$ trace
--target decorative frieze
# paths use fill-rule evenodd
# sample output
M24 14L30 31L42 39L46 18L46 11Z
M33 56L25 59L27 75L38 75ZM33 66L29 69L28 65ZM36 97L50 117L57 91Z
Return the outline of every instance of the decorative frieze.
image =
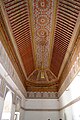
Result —
M27 92L26 94L26 98L29 99L57 99L58 97L58 92Z

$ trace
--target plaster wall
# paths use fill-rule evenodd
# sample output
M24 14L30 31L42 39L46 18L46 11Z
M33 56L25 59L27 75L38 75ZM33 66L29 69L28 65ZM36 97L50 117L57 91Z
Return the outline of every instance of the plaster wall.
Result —
M49 120L47 119L54 120L59 120L59 112L57 111L52 111L54 112L49 111L51 112L47 111L41 111L43 112L39 111L26 111L25 114L25 119L23 120Z
M0 99L0 120L1 120L2 112L3 110L4 100L1 96Z
M59 107L59 103L58 99L32 99L34 100L28 99L30 100L26 100L25 107L25 118L24 120L26 120L26 119L29 120L49 120L47 119L54 120L59 120L59 110L58 112Z
M62 118L64 120L80 120L80 91L79 93L80 89L80 71L71 83L60 97L59 99L60 109L61 109L60 112L60 118Z

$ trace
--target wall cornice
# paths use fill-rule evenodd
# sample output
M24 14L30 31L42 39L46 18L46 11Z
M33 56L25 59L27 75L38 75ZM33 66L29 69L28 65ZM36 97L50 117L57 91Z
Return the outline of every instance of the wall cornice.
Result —
M80 102L80 95L79 97L73 100L64 106L58 109L30 109L22 107L21 108L22 110L27 111L36 111L34 112L38 111L42 112L40 111L47 111L45 112L49 111L48 112L60 111L66 109L68 107L69 107L74 104L78 102L79 100Z
M34 112L38 111L43 112L43 111L48 112L59 111L59 109L28 109L21 107L21 109L23 109L25 111L36 111Z

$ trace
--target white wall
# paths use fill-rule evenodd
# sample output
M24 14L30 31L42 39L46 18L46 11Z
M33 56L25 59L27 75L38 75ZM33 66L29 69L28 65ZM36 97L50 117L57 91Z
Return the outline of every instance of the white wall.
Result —
M1 120L2 112L3 110L4 100L1 96L0 99L0 120Z
M15 105L13 103L12 105L11 116L11 120L14 120L15 109Z
M25 112L23 109L20 109L20 120L24 120L25 116L24 118Z
M56 99L31 99L33 100L30 99L28 100L26 100L25 109L27 109L27 111L25 111L25 119L23 120L49 120L47 119L54 120L59 120L59 110L58 112L59 106L59 101ZM49 111L50 110L52 111Z
M53 112L49 111L51 112L44 111L40 112L42 111L28 111L26 112L25 113L25 119L23 120L49 120L47 119L54 120L59 120L59 112L55 111L57 112Z
M25 112L21 107L20 110L20 120L24 120ZM21 103L21 105L24 109L25 105L25 98L23 97Z
M26 99L25 108L30 109L59 109L59 103L58 99L28 99L27 101Z
M59 99L60 104L60 108L62 108L67 105L71 103L73 104L71 105L70 105L64 109L60 111L60 117L64 120L80 120L80 101L74 102L75 100L76 99L80 97L80 73L77 74L77 75L68 87L64 92ZM65 117L66 115L66 119Z
M60 118L62 118L62 120L73 120L80 120L80 101L78 102L77 102L74 104L60 111ZM65 116L66 114L66 119L65 118ZM65 114L65 115L64 115L64 114Z

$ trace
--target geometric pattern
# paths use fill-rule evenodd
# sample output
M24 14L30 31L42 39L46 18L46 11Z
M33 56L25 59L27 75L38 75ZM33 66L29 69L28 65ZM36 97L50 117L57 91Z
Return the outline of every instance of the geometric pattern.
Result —
M44 98L45 99L57 99L58 97L58 92L28 92L27 91L26 96L28 99L33 99L31 98L35 99L37 98L40 99L38 98L42 99Z
M51 36L52 24L53 8L53 0L32 0L32 6L33 4L32 11L33 11L32 16L33 14L32 18L34 22L34 38L35 50L36 64L36 68L40 68L41 70L42 64L43 62L43 67L44 69L49 67L49 62L50 46L50 42Z

